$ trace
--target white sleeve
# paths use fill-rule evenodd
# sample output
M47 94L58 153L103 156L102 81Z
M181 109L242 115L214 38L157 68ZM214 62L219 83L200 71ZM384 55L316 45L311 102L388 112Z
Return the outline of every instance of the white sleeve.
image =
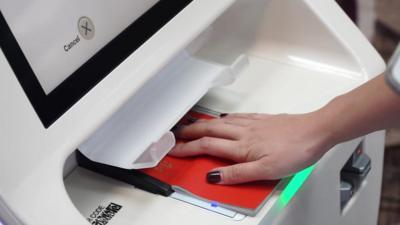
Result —
M386 79L389 85L400 95L400 44L395 52L395 53L390 62L389 65L388 71L386 75Z

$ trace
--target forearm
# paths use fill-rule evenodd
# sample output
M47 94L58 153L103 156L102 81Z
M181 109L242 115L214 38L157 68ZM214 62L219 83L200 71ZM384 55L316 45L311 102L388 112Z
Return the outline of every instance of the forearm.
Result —
M321 109L311 113L294 115L286 114L273 115L261 114L233 114L208 121L198 121L190 125L180 128L176 133L178 137L187 141L175 146L171 154L180 157L206 154L231 160L239 163L231 166L212 169L206 178L212 183L227 184L241 183L259 180L277 179L290 175L315 163L330 149L337 144L375 131L392 127L400 127L400 97L386 84L385 77L381 76L344 95L337 97L326 106Z
M318 118L322 124L321 128L328 134L327 139L328 145L332 145L358 137L379 130L395 127L400 127L400 96L393 91L386 82L383 74L354 90L344 95L337 97L326 106L316 112Z

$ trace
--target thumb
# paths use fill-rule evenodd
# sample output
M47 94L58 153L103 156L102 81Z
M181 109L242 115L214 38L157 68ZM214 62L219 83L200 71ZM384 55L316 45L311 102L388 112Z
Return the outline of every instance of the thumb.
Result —
M263 171L264 166L262 165L260 161L254 161L252 162L247 162L225 167L217 168L213 170L207 174L207 180L209 183L224 184L236 184L249 182L261 180L265 179L266 177L265 171Z

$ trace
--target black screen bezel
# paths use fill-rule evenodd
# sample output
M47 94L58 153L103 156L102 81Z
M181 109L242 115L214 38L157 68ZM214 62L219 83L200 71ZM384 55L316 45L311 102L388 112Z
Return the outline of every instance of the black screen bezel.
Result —
M98 52L84 64L47 95L43 89L23 52L7 23L0 9L0 47L2 50L24 91L45 128L49 127L66 112L123 61L144 43L183 9L194 0L160 0L156 4Z

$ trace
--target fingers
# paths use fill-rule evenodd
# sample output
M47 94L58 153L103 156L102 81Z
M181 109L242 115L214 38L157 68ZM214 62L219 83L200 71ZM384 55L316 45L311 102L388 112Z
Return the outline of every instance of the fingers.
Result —
M169 154L173 156L180 157L186 157L200 155L204 154L222 158L231 160L236 162L240 162L244 159L242 152L238 148L239 146L237 142L235 141L224 139L209 137L204 137L190 142L177 144L171 151Z
M263 114L258 114L252 113L254 114L230 114L221 118L222 122L225 122L223 123L234 125L242 127L247 127L251 126L251 124L258 121L262 119L266 119L269 115Z
M234 118L239 119L239 118L243 119L258 120L264 119L271 115L266 114L252 113L236 113L232 114L229 114L223 118Z
M187 126L182 126L175 132L178 138L190 140L196 139L204 137L214 137L235 140L239 139L243 131L241 128L232 124L225 123L220 119L216 119L214 120L197 122Z
M178 138L191 140L196 139L207 136L212 137L225 138L227 139L238 140L245 130L240 128L247 127L256 120L264 119L270 115L264 114L258 114L254 113L252 114L229 114L219 119L207 120L199 119L194 123L190 125L186 126L182 126L177 130L175 132Z
M226 124L237 126L244 128L248 127L254 120L246 119L248 118L231 117L224 117L226 118L222 118L221 121Z
M265 172L267 172L262 170L266 166L261 165L261 161L255 161L251 162L247 162L226 167L218 168L214 170L207 174L207 178L208 182L212 183L229 185L232 184L236 184L262 180L266 179Z

